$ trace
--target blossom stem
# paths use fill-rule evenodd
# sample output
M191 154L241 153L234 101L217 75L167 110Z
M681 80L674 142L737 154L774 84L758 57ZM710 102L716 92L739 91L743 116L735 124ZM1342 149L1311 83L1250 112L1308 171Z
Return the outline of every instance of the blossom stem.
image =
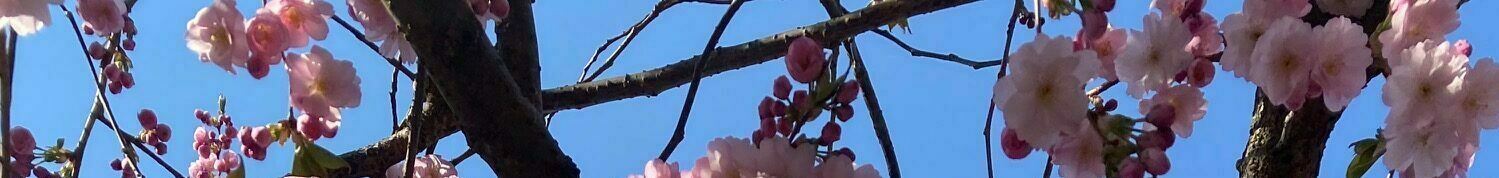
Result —
M398 69L397 70L393 70L391 80L391 87L389 92L391 115L392 130L392 134L394 134L400 130L400 125L397 111L396 94L398 90L398 85L399 77L398 79L400 73ZM413 95L420 94L421 93L416 93ZM418 96L417 98L422 98Z
M685 132L685 125L689 116L700 85L704 69L707 63L712 62L709 60L695 62L692 74L693 79L689 86L689 90L673 135L667 145L658 157L659 160L667 160L674 150L682 140ZM715 28L714 32L705 46L701 56L705 56L710 57L704 59L710 59L724 31L745 0L733 0Z

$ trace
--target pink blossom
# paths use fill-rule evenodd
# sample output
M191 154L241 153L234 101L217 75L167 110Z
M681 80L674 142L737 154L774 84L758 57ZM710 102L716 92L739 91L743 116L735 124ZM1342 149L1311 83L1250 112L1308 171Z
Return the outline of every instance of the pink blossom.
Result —
M1462 55L1466 56L1470 56L1472 52L1472 47L1470 43L1465 39L1461 39L1454 43L1453 46L1454 53L1462 54Z
M1149 99L1142 100L1140 103L1141 113L1146 115L1152 108L1168 106L1172 108L1169 120L1169 126L1176 135L1182 138L1187 138L1191 136L1194 122L1203 119L1207 111L1207 102L1200 88L1182 85L1179 85L1163 90Z
M28 36L35 33L49 24L52 20L48 5L62 4L62 0L0 0L0 28L8 27L16 31L19 36Z
M1010 128L1015 129L1018 137L1036 147L1045 148L1057 143L1061 134L1067 132L1064 126L1070 126L1085 119L1088 100L1082 88L1090 78L1096 76L1095 71L1099 65L1094 52L1086 50L1080 51L1072 51L1071 40L1061 35L1055 38L1039 33L1033 41L1022 45L1012 58L1011 74L996 81L993 101L1003 113L1005 124Z
M1089 10L1078 13L1083 23L1078 35L1079 41L1090 42L1102 37L1109 29L1108 17L1103 10Z
M191 163L188 170L189 174L189 177L196 178L210 178L214 177L219 174L216 170L216 163L214 158L201 158Z
M28 161L33 159L35 157L32 151L36 148L36 141L29 129L19 126L15 126L10 129L6 139L9 143L9 150L11 157L17 160L24 160ZM5 158L0 158L1 159L7 159Z
M397 59L405 63L414 63L416 58L414 50L398 30L393 17L381 2L377 0L347 0L349 15L363 26L366 38L372 41L382 42L379 52L384 57Z
M1095 130L1090 122L1080 121L1072 124L1065 125L1069 130L1073 130L1063 137L1061 142L1050 148L1048 152L1052 154L1054 163L1060 166L1060 177L1104 177L1105 173L1103 141Z
M1392 170L1421 177L1435 177L1454 167L1454 161L1458 156L1458 150L1462 144L1461 139L1452 133L1452 129L1458 129L1459 125L1454 122L1442 122L1424 127L1413 125L1388 125L1383 132L1386 138L1386 152L1383 159L1386 167Z
M1243 6L1243 12L1246 14L1258 16L1258 18L1275 19L1282 17L1286 17L1299 18L1309 13L1312 7L1308 0L1245 0Z
M802 83L810 83L816 80L822 75L826 60L822 53L823 47L817 42L810 38L804 36L798 38L791 43L785 56L786 67L791 77L796 81Z
M861 86L858 79L845 81L840 87L834 101L840 103L846 104L850 104L854 99L856 99L860 91Z
M1138 158L1133 158L1133 157L1121 161L1119 171L1119 178L1144 178L1145 169L1143 165Z
M336 122L340 120L337 108L350 108L359 106L361 94L359 90L360 77L356 76L356 72L351 61L334 59L332 55L324 48L314 45L309 53L299 54L290 54L286 56L288 73L291 85L291 105L314 117Z
M413 178L458 178L457 172L452 164L437 155L427 155L418 158L412 169L415 171L412 175ZM386 178L402 178L405 174L405 161L401 161L387 168L385 175Z
M305 136L312 140L318 140L318 138L333 138L336 134L338 128L342 121L340 121L324 118L315 118L305 114L304 114L297 117L298 124L297 129Z
M270 132L271 131L264 127L255 127L242 129L243 131L238 134L242 143L241 150L246 156L256 160L264 160L266 155L266 149L272 142Z
M236 8L233 0L216 0L213 4L200 10L194 18L188 22L186 35L188 48L197 53L201 62L211 62L233 75L235 72L232 66L245 66L249 60L250 47L244 29L244 18Z
M240 167L240 159L239 155L232 151L227 150L222 152L218 155L219 159L215 160L215 169L221 172L230 172Z
M1386 125L1392 128L1403 127L1424 128L1432 126L1440 113L1451 113L1456 100L1456 91L1462 84L1461 78L1466 69L1467 57L1453 54L1449 51L1450 43L1443 43L1437 44L1433 41L1420 43L1402 52L1393 58L1389 58L1391 71L1383 88L1382 98L1385 105L1390 106L1390 111L1386 119Z
M1130 96L1137 98L1143 98L1147 92L1160 90L1169 87L1168 83L1179 73L1188 67L1192 58L1192 54L1185 50L1191 38L1188 28L1178 18L1161 16L1157 13L1152 13L1144 17L1144 32L1132 31L1128 46L1122 56L1118 59L1116 68L1120 79L1128 87L1127 92Z
M1201 12L1193 16L1188 17L1184 22L1194 36L1188 44L1188 49L1196 58L1204 58L1220 52L1223 50L1224 37L1219 34L1220 30L1216 18L1205 12Z
M94 31L103 36L122 31L127 24L125 17L127 11L123 0L78 0L77 5L78 15L84 20L84 26Z
M257 11L255 17L251 18L247 23L246 33L252 53L251 62L247 63L247 69L251 69L252 76L259 78L263 77L269 69L269 65L278 64L284 57L284 52L289 48L286 36L289 32L277 16L267 9L262 9Z
M326 38L328 31L327 21L326 18L333 15L332 5L322 0L270 0L263 8L269 10L281 18L281 21L289 31L286 34L287 42L290 47L302 47L308 45L308 36L315 40L322 40Z
M1399 55L1400 51L1409 48L1413 45L1428 40L1441 41L1445 40L1445 35L1454 31L1461 24L1456 8L1458 0L1419 0L1404 8L1391 12L1389 21L1390 29L1379 34L1378 39L1382 48L1380 53L1386 58L1395 58L1394 56Z
M1303 41L1312 38L1310 25L1298 19L1284 17L1272 24L1258 42L1252 56L1254 77L1251 81L1259 86L1272 104L1283 105L1289 108L1300 108L1308 96L1308 89L1311 82L1308 76L1314 62L1312 53L1317 51L1317 47Z
M1324 11L1332 14L1353 17L1363 17L1373 4L1374 1L1360 0L1315 0L1316 5Z
M1167 155L1166 155L1162 149L1156 148L1147 148L1139 153L1141 161L1145 166L1145 170L1150 173L1156 175L1162 175L1167 173L1171 169L1171 165Z
M1312 33L1315 37L1314 44L1322 49L1313 52L1312 57L1315 61L1312 65L1310 77L1322 90L1322 97L1328 109L1334 111L1342 110L1351 100L1359 94L1366 82L1366 68L1372 63L1371 50L1366 46L1368 38L1362 31L1362 27L1352 22L1347 18L1339 17L1330 20L1323 26L1315 27Z
M678 164L676 163L666 163L656 159L654 159L646 163L644 175L632 175L628 177L633 178L682 178L682 175L687 173L679 171Z
M827 158L814 169L814 177L823 178L878 178L880 177L877 171L870 165L864 165L857 168L854 167L853 159L845 155L831 155Z
M1116 58L1124 51L1126 42L1127 34L1125 29L1115 28L1109 28L1101 37L1093 41L1089 48L1097 54L1100 61L1100 67L1098 71L1098 76L1103 79L1109 81L1119 80L1115 69Z
M790 91L791 93L792 88L791 84L786 76L779 76L774 80L773 87L773 96L779 99L784 100L789 99Z
M816 155L816 146L802 143L792 147L790 140L779 136L773 136L761 140L757 147L748 140L729 137L725 138L718 138L710 141L708 155L697 160L690 175L683 177L811 177Z
M1449 116L1452 118L1465 120L1465 122L1474 122L1483 128L1491 129L1499 128L1499 90L1495 90L1499 85L1499 68L1491 58L1483 58L1476 62L1474 66L1461 76L1461 86L1456 89L1455 94L1456 101L1454 109L1458 112L1450 112L1456 116Z
M1236 13L1226 16L1222 25L1227 44L1219 63L1225 71L1231 72L1236 76L1249 80L1253 80L1253 64L1252 55L1255 51L1256 45L1269 28L1270 21L1268 20L1241 13Z

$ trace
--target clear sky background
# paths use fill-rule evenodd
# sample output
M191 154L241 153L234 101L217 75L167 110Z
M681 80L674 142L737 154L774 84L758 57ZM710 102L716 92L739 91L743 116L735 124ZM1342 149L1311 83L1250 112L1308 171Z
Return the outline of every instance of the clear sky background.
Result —
M982 130L996 68L976 70L953 63L913 56L877 35L868 34L858 37L882 104L904 174L909 177L983 177L985 170ZM288 89L285 71L277 68L261 81L245 75L229 75L213 65L202 63L184 46L185 23L212 1L142 0L131 15L139 24L138 49L132 53L137 86L111 98L114 110L131 134L140 130L133 117L140 108L153 108L175 131L166 159L181 172L197 157L191 150L192 130L200 123L190 115L194 108L214 110L217 95L228 96L230 113L240 125L263 125L285 117ZM583 172L582 177L618 177L641 173L645 162L655 157L670 136L686 90L678 87L655 97L641 97L558 113L550 131ZM63 14L53 7L53 25L35 35L21 38L16 70L13 124L31 128L43 146L58 138L65 138L70 149L78 139L94 94L84 59ZM657 1L645 0L540 1L535 4L545 89L573 83L590 54L605 39L619 33L650 11ZM1207 117L1199 122L1193 138L1181 139L1167 152L1175 165L1167 177L1236 177L1235 165L1246 141L1254 86L1220 71L1212 85L1204 89L1210 104ZM749 137L758 124L755 107L762 96L770 95L772 78L786 74L781 59L705 78L685 139L670 161L688 165L705 154L707 141L719 136ZM982 1L910 19L914 33L898 33L906 42L928 51L955 53L971 59L1000 59L1006 22L1012 1ZM339 154L386 137L390 131L389 87L392 67L331 21L329 39L312 43L328 48L337 58L353 60L362 79L363 104L345 111L345 122L337 138L317 142ZM617 76L673 63L699 53L725 6L686 2L667 11L646 29L605 76ZM758 0L747 3L724 34L721 47L741 43L827 19L821 5L812 0ZM1331 135L1321 165L1323 177L1342 177L1352 153L1346 144L1373 135L1389 110L1379 99L1383 79L1375 79L1351 105ZM1499 5L1491 1L1472 1L1461 10L1464 23L1449 39L1468 39L1477 47L1473 56L1492 56L1499 37L1488 32L1499 12L1486 10ZM857 164L873 164L884 173L886 166L863 104L855 104L857 116L845 126L842 144L860 154ZM86 153L83 177L107 177L119 175L108 169L108 160L119 157L118 144L109 130L99 126ZM996 142L994 169L998 177L1039 177L1046 157L1040 151L1021 161L1004 158ZM267 161L244 161L252 178L278 176L290 171L291 146L272 146ZM1494 131L1485 129L1472 176L1489 177L1499 175L1499 161L1491 159L1496 152ZM1114 26L1139 29L1149 1L1123 0L1110 16ZM1047 22L1045 33L1071 35L1079 28L1076 16ZM441 141L438 153L453 158L467 147L459 133ZM1205 10L1219 19L1241 9L1239 1L1211 1ZM494 177L479 158L457 166L464 177ZM1117 88L1104 96L1121 100L1121 113L1138 117L1136 103ZM403 117L411 96L409 81L401 78L397 106ZM147 176L171 176L152 161L141 164ZM1015 46L1031 40L1034 34L1021 28L1015 35ZM242 0L238 8L248 15L261 4ZM347 16L344 0L331 0L337 15ZM1378 163L1366 177L1383 177L1384 166ZM867 0L846 0L843 5L853 8L863 7ZM996 135L1003 122L996 120ZM308 47L291 50L304 53Z

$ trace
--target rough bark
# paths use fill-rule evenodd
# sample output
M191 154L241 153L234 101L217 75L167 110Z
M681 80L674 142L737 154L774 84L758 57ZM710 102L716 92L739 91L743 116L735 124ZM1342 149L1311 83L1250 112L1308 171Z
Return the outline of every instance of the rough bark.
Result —
M509 0L510 8L509 14L502 25L497 25L496 30L498 50L511 74L515 79L524 97L531 101L533 106L539 106L543 103L540 93L540 73L538 45L532 8L532 0Z
M468 4L462 1L389 0L388 6L420 58L419 64L421 75L432 81L433 86L444 99L458 122L460 130L465 134L467 143L489 166L500 177L579 177L579 171L571 158L565 155L544 125L537 107L525 97L524 91L490 42L470 10Z
M406 118L397 132L372 144L340 155L342 159L349 163L349 167L342 171L334 171L341 174L333 177L382 177L386 168L399 162L404 158L405 148L411 137L412 129L412 119L416 113L408 112ZM423 94L419 97L426 97L427 104L414 105L411 107L425 107L421 116L422 123L420 128L424 133L418 135L421 140L426 140L427 144L421 147L430 147L438 140L455 133L459 130L451 111L441 97L436 95L434 91L428 90L426 94Z

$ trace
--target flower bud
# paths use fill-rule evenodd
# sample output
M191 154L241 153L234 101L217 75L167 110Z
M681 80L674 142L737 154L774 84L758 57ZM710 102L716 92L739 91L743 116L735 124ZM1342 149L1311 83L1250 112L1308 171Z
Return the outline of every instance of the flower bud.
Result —
M764 97L758 106L758 110L759 118L763 120L767 118L773 118L777 116L772 111L772 107L774 100L769 97Z
M209 123L211 117L209 113L207 111L200 109L195 109L194 112L195 117L201 121L203 123Z
M822 134L819 139L819 144L825 146L833 145L832 143L841 140L841 132L842 130L840 125L835 122L828 122L823 128L821 134Z
M1162 175L1167 173L1170 169L1171 165L1167 156L1161 149L1155 148L1148 148L1141 152L1142 156L1141 155L1142 162L1146 165L1145 167L1146 171L1154 175Z
M1027 143L1024 141L1019 139L1017 134L1015 130L1007 128L1002 130L1001 139L1002 150L1008 158L1013 159L1021 159L1027 157L1031 153L1033 148Z
M137 117L140 124L145 130L150 130L154 129L154 127L158 125L158 118L156 114L152 110L148 109L141 109L138 113Z
M1159 104L1161 105L1155 105L1147 110L1149 111L1146 115L1146 122L1162 128L1169 127L1175 122L1176 118L1175 113L1176 115L1175 107L1170 105Z
M847 104L856 99L861 89L861 87L857 80L849 80L842 85L835 99L836 102L841 103Z
M816 41L810 38L804 36L798 38L791 43L786 54L786 63L788 72L795 81L802 83L810 83L816 80L822 73L826 61L822 51L823 47Z
M839 107L834 108L833 112L836 116L838 120L845 122L846 122L851 119L854 115L854 111L850 105L845 104Z
M1119 172L1118 174L1120 178L1144 178L1145 169L1142 164L1138 158L1127 158L1129 159L1122 160L1120 164Z
M171 137L172 130L167 124L163 123L158 123L154 128L154 135L152 135L163 142L165 142L170 141Z
M101 43L97 42L93 42L87 47L89 57L97 60L106 58L107 52L105 48Z
M788 96L792 88L791 84L786 76L779 76L774 80L773 89L773 95L777 98L784 100L789 99Z
M491 14L495 16L497 21L502 21L508 17L508 13L510 9L509 4L507 0L490 0L488 10Z

